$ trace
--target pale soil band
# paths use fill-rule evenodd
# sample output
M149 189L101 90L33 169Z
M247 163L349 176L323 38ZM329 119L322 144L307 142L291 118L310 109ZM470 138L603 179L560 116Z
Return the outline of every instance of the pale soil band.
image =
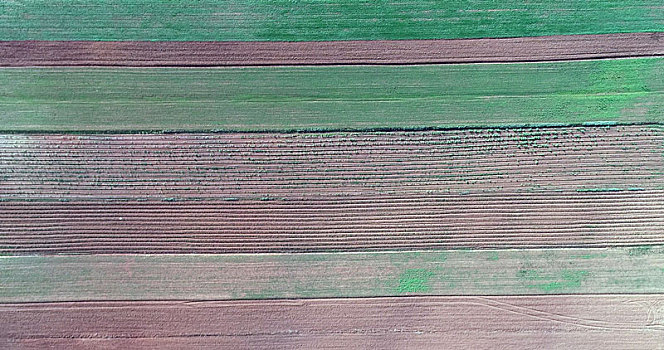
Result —
M320 41L304 42L161 42L137 41L0 41L0 66L126 66L147 67L170 66L230 66L360 64L421 64L547 61L654 56L664 55L664 36L660 32L586 35L566 35L535 37L437 40Z
M0 345L6 348L39 349L48 347L73 349L94 347L99 348L268 348L272 349L315 348L481 349L498 348L595 349L598 344L610 349L653 349L660 345L664 330L662 302L663 295L581 295L572 296L438 297L343 299L192 302L188 301L148 302L93 302L73 303L9 304L0 306Z

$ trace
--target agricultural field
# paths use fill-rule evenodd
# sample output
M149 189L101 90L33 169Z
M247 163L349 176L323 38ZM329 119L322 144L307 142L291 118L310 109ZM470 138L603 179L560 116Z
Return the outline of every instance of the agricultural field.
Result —
M661 1L536 0L528 1L201 0L193 2L142 0L17 0L0 2L0 349L216 349L220 348L467 349L658 349L664 336L664 14Z
M201 0L190 6L184 6L178 2L159 3L152 0L79 0L72 4L66 0L16 0L3 3L0 9L4 14L0 19L0 36L5 40L67 40L110 41L300 41L442 39L533 36L661 31L664 15L661 10L661 2L656 0L624 0L617 3L597 0L539 0L526 2L512 0L490 1L467 0L461 1L383 0L375 2L351 0L241 1L215 0Z
M168 134L61 135L55 134L5 135L0 149L1 203L4 235L0 240L0 252L7 254L46 253L242 253L457 248L501 248L662 244L664 179L663 171L664 130L656 126L599 126L392 132Z
M0 322L11 320L11 327L0 330L0 339L21 335L22 349L39 349L46 347L96 347L133 346L165 348L213 348L217 347L289 349L297 347L310 348L327 347L406 348L410 347L464 349L468 346L477 347L561 348L565 346L593 347L599 342L610 348L617 348L629 343L633 349L649 348L659 342L662 327L660 299L655 296L616 295L607 297L587 295L560 296L371 298L367 299L326 299L217 302L114 302L7 304L0 306ZM47 319L53 325L47 332L34 329L31 325ZM99 326L116 323L119 318L126 321L123 328L108 328ZM527 334L540 333L545 328L546 336L535 339ZM184 326L181 320L186 317L187 321ZM238 321L229 323L228 318Z
M214 41L194 42L158 41L0 41L0 66L20 67L25 66L66 66L195 67L346 64L402 64L520 62L555 61L587 59L630 58L664 55L661 33L616 33L606 34L564 35L540 37L521 37L436 40L359 40L303 42L299 41Z
M372 66L358 65L342 66L191 68L45 68L14 68L0 70L0 110L6 118L0 119L0 131L51 131L102 132L179 130L184 131L313 131L471 127L523 125L562 125L592 123L661 123L664 115L664 57L630 59L502 64L402 65Z
M469 296L587 294L660 294L664 278L664 245L644 245L640 246L601 248L491 249L469 249L418 251L363 252L276 254L169 254L137 255L66 255L25 256L5 258L0 270L3 281L0 297L7 302L49 302L160 300L217 300L364 297L430 295L464 295Z
M608 296L574 295L566 296L459 297L372 298L366 299L329 299L193 302L106 302L11 304L0 305L0 322L11 322L11 327L0 328L0 339L19 338L24 349L88 347L138 346L148 348L264 348L279 349L333 347L395 348L440 348L455 349L500 347L536 348L593 347L600 343L609 348L618 348L628 343L634 349L650 348L662 338L661 299L651 295L616 295ZM123 327L103 327L115 323L120 319L125 320ZM530 334L539 334L546 330L545 336L534 338ZM10 346L15 344L4 342L0 344Z

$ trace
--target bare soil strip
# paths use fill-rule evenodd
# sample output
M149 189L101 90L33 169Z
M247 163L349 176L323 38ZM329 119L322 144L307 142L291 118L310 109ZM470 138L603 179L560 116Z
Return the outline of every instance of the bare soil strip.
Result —
M504 348L596 349L598 343L609 349L653 349L660 345L664 334L663 295L538 296L480 297L431 297L352 299L287 300L193 302L189 301L149 302L107 302L11 304L0 305L0 344L5 348L37 349L52 347L73 349L84 348L268 348L272 349L323 348L467 349Z
M523 194L510 196L496 195L455 195L436 197L387 197L276 202L262 201L151 202L107 203L100 201L70 203L0 202L1 229L0 254L121 253L241 253L407 250L447 248L519 248L636 245L664 244L664 191L635 192L578 194L568 193Z
M342 201L350 197L371 199L375 197L523 193L527 194L571 192L588 195L593 193L631 191L637 196L643 191L664 189L662 173L664 145L664 128L656 126L578 127L452 130L413 132L355 132L286 134L274 133L69 135L0 135L0 199L5 200L151 200L166 201L189 200L262 200L266 202L329 198Z
M661 128L646 126L396 132L270 134L68 135L3 135L0 147L0 252L6 254L67 253L245 253L460 248L522 248L664 244L664 176L664 136Z
M147 67L174 66L232 66L291 65L366 64L421 64L548 61L655 56L664 55L664 36L660 33L623 33L619 34L579 35L564 35L536 37L435 40L324 41L302 42L258 42L254 41L204 42L117 41L0 41L0 66L124 66Z

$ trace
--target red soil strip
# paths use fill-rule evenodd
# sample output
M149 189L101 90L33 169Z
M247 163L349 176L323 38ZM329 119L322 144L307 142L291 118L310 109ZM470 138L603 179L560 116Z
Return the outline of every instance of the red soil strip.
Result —
M595 349L598 344L610 349L639 349L656 348L664 335L664 323L662 317L661 295L578 295L572 296L454 297L434 297L335 299L196 302L181 301L165 302L87 302L20 304L5 304L0 306L0 344L5 348L146 348L306 348L364 348L463 349L506 348Z
M660 176L664 165L664 131L644 126L372 133L113 135L4 135L0 147L0 252L17 254L56 253L241 253L456 248L460 247L493 248L636 245L664 243L664 177Z
M349 64L401 64L513 62L590 59L631 57L664 55L664 36L660 33L626 33L618 34L552 36L540 37L444 40L349 41L315 42L106 42L84 41L0 41L0 66L135 66L140 67L163 66L219 66Z
M664 191L643 193L587 194L536 194L512 196L479 195L432 197L386 197L337 200L272 202L250 201L227 202L219 201L165 203L161 202L119 203L90 202L68 203L0 202L0 254L71 253L241 253L408 250L469 247L476 248L604 247L655 244L664 244Z

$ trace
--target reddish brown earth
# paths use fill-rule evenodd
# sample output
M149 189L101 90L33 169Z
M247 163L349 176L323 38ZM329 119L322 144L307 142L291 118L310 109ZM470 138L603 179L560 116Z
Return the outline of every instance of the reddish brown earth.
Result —
M541 61L631 57L664 55L664 42L661 33L625 33L619 34L581 35L486 39L366 41L298 42L143 42L137 41L121 42L69 41L0 41L0 66L152 66L217 66L240 65L300 65L323 64L401 64Z
M5 348L41 349L46 347L73 348L271 348L312 348L487 349L491 348L596 349L599 344L608 349L659 349L664 335L664 321L661 295L577 295L571 296L455 297L429 297L240 301L196 302L185 301L157 302L96 302L0 304L0 344Z
M664 185L663 130L648 126L601 127L370 133L104 135L5 135L0 146L0 230L0 252L21 254L44 253L233 253L454 248L556 247L664 244Z
M412 132L362 132L279 134L269 133L110 135L0 135L0 200L232 200L236 199L288 201L292 200L368 198L387 196L401 196L570 192L612 189L663 190L664 184L662 174L664 143L664 129L654 126L617 126L504 129L482 129Z
M1 229L0 253L32 254L37 253L239 253L296 252L334 250L359 251L472 247L477 248L520 248L581 246L596 247L627 245L664 244L664 191L578 194L574 193L557 193L510 195L456 195L433 197L388 197L294 201L262 201L154 202L106 203L98 201L72 202L0 202Z

